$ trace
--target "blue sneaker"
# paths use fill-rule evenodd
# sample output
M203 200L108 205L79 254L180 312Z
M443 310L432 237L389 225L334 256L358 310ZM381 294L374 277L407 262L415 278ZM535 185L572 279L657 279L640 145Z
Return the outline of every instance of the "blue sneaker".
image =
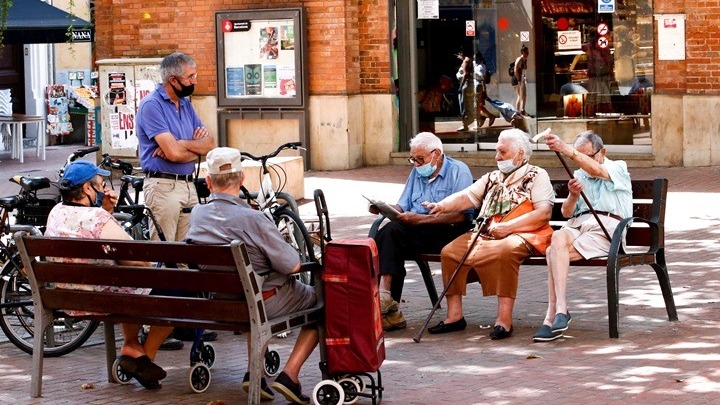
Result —
M551 328L552 333L556 333L563 332L568 329L569 323L571 322L572 318L568 310L567 314L559 313L555 315L554 321Z
M550 325L543 324L538 331L534 334L532 338L534 342L543 342L552 341L557 339L563 336L562 332L557 333L553 333Z

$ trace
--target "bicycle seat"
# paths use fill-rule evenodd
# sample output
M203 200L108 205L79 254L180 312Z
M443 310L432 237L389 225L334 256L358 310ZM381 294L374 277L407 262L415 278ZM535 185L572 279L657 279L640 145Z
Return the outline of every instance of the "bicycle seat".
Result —
M16 208L19 204L21 199L17 196L9 196L7 197L1 197L0 200L0 206L1 206L6 209L11 209L9 210Z
M143 187L144 181L144 177L142 176L125 175L121 176L121 181L124 182L128 182L132 185L134 189L142 189Z
M29 192L49 188L51 184L49 179L45 177L27 177L23 176L19 178L19 183L15 177L10 180L20 185L24 191Z

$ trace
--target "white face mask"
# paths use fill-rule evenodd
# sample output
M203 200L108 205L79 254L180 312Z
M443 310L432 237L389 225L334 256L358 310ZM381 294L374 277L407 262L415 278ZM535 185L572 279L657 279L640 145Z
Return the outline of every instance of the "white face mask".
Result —
M497 166L498 168L501 172L506 174L511 172L517 168L518 167L514 164L514 160L517 155L517 152L512 158L505 160L499 161L497 162Z

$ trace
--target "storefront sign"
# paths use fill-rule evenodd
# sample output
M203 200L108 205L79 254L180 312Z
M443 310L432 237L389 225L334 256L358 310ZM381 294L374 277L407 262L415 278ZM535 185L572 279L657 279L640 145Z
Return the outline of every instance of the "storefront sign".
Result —
M71 32L71 38L72 42L91 42L92 40L92 33L91 29L72 29Z
M685 15L681 14L667 14L663 15L656 15L658 30L658 60L685 60Z
M572 31L558 31L557 33L558 37L557 42L557 46L558 50L581 49L581 32L576 30Z
M473 37L475 36L475 21L473 20L469 20L465 22L466 26L466 36Z
M598 0L598 13L614 13L615 9L615 0Z
M417 0L417 5L418 19L439 19L439 0Z

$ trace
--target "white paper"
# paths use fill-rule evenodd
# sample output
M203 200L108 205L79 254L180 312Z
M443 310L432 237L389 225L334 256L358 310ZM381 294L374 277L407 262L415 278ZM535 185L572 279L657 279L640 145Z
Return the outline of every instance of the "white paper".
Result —
M401 213L396 210L393 206L381 201L374 200L363 195L363 197L367 200L374 206L384 215L391 220L395 220L397 216Z
M439 0L417 0L417 7L418 19L439 19Z
M539 142L541 140L547 135L551 132L551 128L546 128L545 130L537 134L532 138L532 142L535 143Z
M658 31L658 60L685 60L685 15L679 14L656 15Z

